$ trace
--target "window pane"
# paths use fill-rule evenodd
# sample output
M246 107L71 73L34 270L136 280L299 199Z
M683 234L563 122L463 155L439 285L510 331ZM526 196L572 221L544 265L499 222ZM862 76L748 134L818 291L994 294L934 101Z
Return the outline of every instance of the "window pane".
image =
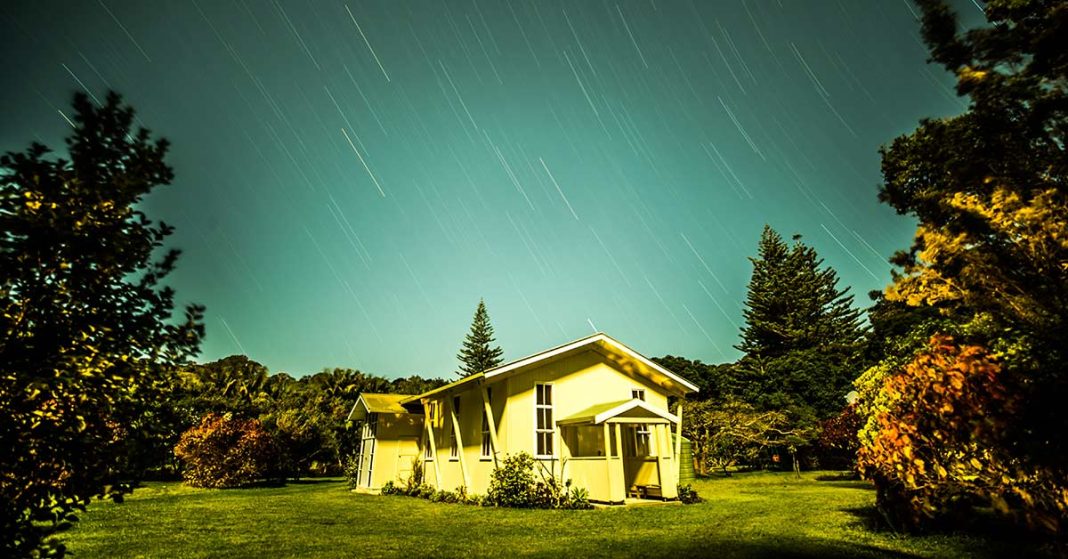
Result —
M547 406L552 404L552 385L544 385L544 393L545 397L544 402Z

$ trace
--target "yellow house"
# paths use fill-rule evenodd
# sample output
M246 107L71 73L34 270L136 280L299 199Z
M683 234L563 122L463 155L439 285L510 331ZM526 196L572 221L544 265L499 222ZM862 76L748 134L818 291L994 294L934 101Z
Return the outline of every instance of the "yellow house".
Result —
M362 442L358 462L358 489L375 491L387 482L404 483L417 463L421 464L425 483L440 489L454 490L462 486L471 494L486 494L494 466L506 455L524 452L531 454L547 472L588 490L591 502L622 503L628 497L677 499L682 418L668 410L668 398L698 391L696 386L601 332L494 368L419 395L362 394L349 416L361 428Z

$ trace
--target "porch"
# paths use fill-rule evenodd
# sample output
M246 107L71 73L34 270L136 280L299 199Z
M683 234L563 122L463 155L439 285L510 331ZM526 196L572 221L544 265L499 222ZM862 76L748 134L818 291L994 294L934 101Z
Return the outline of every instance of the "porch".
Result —
M564 478L572 480L573 484L588 489L590 501L611 504L620 504L650 500L669 501L677 498L678 461L671 443L671 427L678 424L678 418L666 411L658 409L638 399L597 406L558 421L564 458Z

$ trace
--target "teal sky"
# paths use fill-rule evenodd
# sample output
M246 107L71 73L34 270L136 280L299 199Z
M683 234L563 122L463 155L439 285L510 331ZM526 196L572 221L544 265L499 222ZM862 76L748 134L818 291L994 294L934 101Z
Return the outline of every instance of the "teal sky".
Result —
M171 282L181 298L208 306L202 361L241 352L277 371L300 375L339 365L382 375L449 376L479 298L484 297L507 360L601 330L649 356L674 354L716 363L735 359L742 304L759 233L766 222L788 237L797 232L836 269L861 306L890 280L887 256L909 244L914 224L878 203L879 146L915 127L919 117L953 115L965 108L942 69L927 65L913 6L903 1L577 1L240 1L86 2L18 1L0 5L0 61L6 69L0 151L20 150L33 139L58 148L70 129L64 117L73 91L83 89L99 97L110 87L123 94L149 129L171 140L176 181L148 198L146 212L178 227L170 244L185 251ZM980 15L973 2L959 7L971 21Z

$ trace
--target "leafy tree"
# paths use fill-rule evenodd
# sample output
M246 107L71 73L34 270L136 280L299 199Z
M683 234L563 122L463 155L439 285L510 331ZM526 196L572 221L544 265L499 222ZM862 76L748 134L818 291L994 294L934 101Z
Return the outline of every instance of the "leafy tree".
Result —
M417 375L399 378L391 381L390 392L401 394L410 394L414 395L423 393L434 389L444 385L445 381L441 379L425 379Z
M903 269L886 293L886 300L935 309L951 326L952 342L936 337L929 347L912 356L888 356L860 380L868 424L862 440L867 474L877 482L881 510L906 525L916 526L947 513L966 496L978 497L1042 530L1063 533L1068 512L1068 417L1063 412L1063 396L1068 390L1068 170L1065 148L1068 130L1068 58L1061 42L1067 32L1064 3L1032 0L990 0L984 7L989 26L960 32L955 14L941 1L921 0L923 36L935 61L957 76L957 92L971 100L968 111L956 117L923 120L913 133L898 138L882 151L884 184L879 198L920 223L911 250L893 259ZM947 386L953 390L942 402L925 399L893 406L895 394L923 394L923 387ZM947 473L925 476L913 468L896 470L912 454L930 471L932 458ZM966 469L943 463L942 451L969 457ZM974 401L953 382L953 378L1000 405ZM984 429L955 429L971 422L982 404ZM893 442L904 431L911 443Z
M714 364L706 364L698 360L691 360L681 357L668 355L663 357L653 358L654 362L682 376L699 387L700 391L695 395L696 399L722 401L738 397L742 389L737 368L734 363Z
M24 153L8 153L0 159L0 446L0 556L63 555L63 545L46 538L53 529L71 523L94 495L120 500L129 489L130 473L122 462L142 412L141 399L155 397L151 386L170 370L196 352L203 333L201 306L188 306L182 319L173 323L174 291L161 283L177 264L178 250L156 254L173 227L152 221L136 207L153 188L170 183L174 172L164 161L169 143L152 139L147 129L133 129L134 111L111 92L102 106L94 106L83 93L74 96L73 133L65 140L68 159L49 157L50 149L35 142Z
M237 418L228 413L223 415L211 413L203 418L201 422L184 433L175 449L175 454L184 463L183 476L186 483L195 487L228 488L243 486L264 478L277 468L278 449L275 441L258 420Z
M207 412L221 413L234 412L251 417L258 415L263 409L269 398L269 370L265 366L242 355L234 355L208 363L194 366L181 375L186 389L196 396L191 404L195 409L197 419Z
M784 413L776 411L761 411L744 402L732 401L722 403L704 402L685 402L684 414L688 418L683 427L684 434L691 442L699 473L707 476L709 468L719 469L727 475L730 468L740 464L756 465L762 452L777 447L786 447L793 455L799 446L806 444L813 434L808 429L792 426L790 420ZM794 462L795 471L798 467L795 455Z
M499 365L503 362L502 357L503 352L500 347L491 346L495 340L493 336L493 329L483 300L481 299L474 316L470 331L466 336L461 350L457 357L461 363L458 374L464 377L483 372Z

